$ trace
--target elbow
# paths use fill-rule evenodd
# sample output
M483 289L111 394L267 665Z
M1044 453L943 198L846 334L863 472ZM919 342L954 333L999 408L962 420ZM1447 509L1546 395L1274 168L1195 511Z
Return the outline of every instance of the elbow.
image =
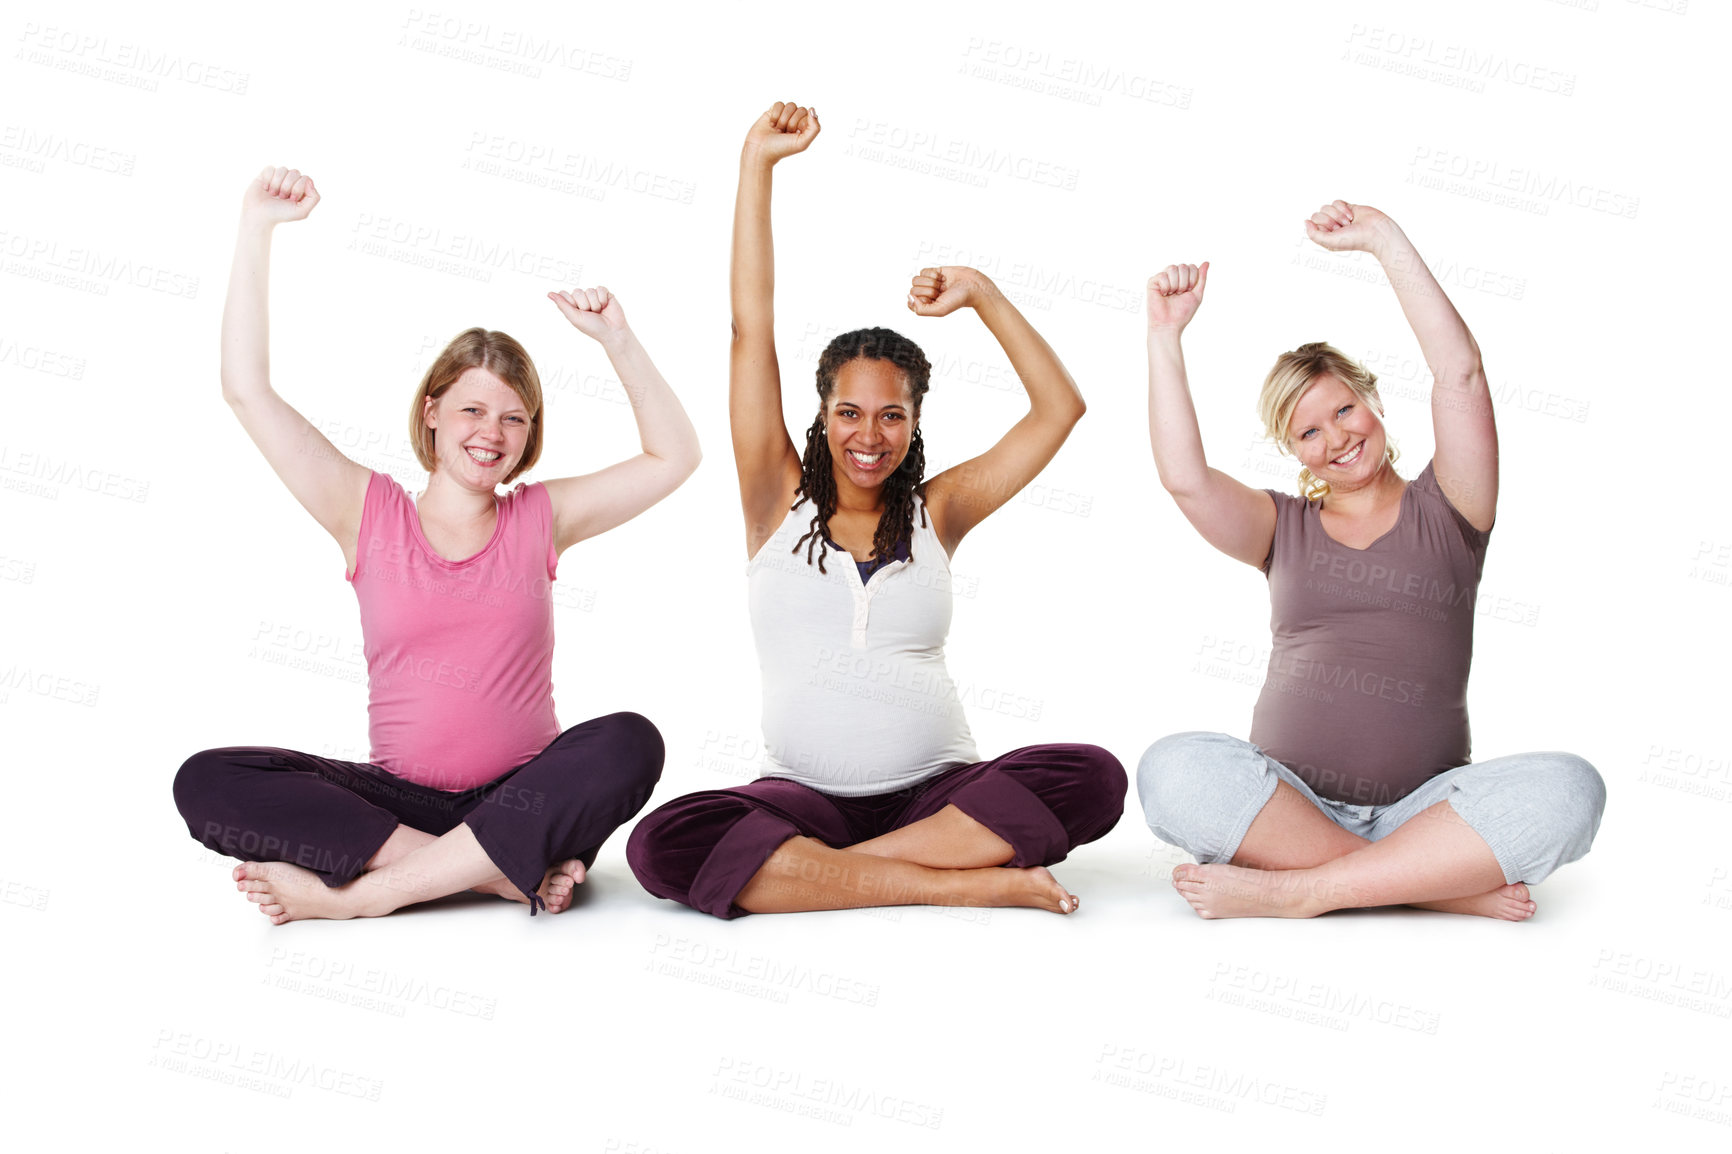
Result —
M1194 496L1197 490L1194 485L1181 481L1162 476L1161 480L1162 488L1174 501L1182 505Z
M272 391L268 371L255 370L249 367L224 365L219 372L222 396L231 409L239 410L249 402L269 395Z
M694 431L677 450L663 457L665 464L677 477L676 485L682 484L694 474L702 460L702 449Z
M1449 366L1440 366L1438 371L1434 373L1433 403L1442 402L1460 404L1465 402L1489 400L1489 384L1482 365L1476 357L1471 361Z
M1074 426L1086 413L1087 405L1074 379L1067 372L1063 374L1064 381L1069 387L1065 390L1063 411L1070 424Z
M766 312L758 312L735 310L730 317L730 333L732 345L737 348L746 343L755 339L766 339L772 341L774 332L773 315Z
M1206 479L1206 472L1200 475L1190 471L1172 470L1162 467L1157 458L1157 472L1162 487L1174 500L1182 505L1197 496L1203 490Z
M643 459L653 464L655 484L661 496L656 497L656 501L681 487L695 472L701 461L701 453L695 445L688 448L658 452L645 451Z
M1070 396L1062 400L1039 405L1033 410L1039 420L1044 424L1063 428L1067 433L1072 430L1086 413L1087 407L1081 396L1073 390Z
M1086 405L1079 400L1076 405L1062 416L1067 437L1072 433L1086 412Z
M1455 354L1434 367L1434 382L1456 391L1485 390L1487 383L1480 348L1469 334L1465 347L1455 350Z
M1466 387L1475 383L1484 384L1486 379L1483 364L1475 351L1474 355L1440 366L1434 376L1436 381L1455 387Z

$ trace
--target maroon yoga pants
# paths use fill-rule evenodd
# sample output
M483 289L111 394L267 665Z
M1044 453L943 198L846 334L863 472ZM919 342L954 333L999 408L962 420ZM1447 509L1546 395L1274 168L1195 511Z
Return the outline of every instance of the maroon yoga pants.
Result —
M783 841L802 834L840 849L916 822L952 804L1011 845L1013 866L1049 865L1063 860L1071 849L1107 834L1122 813L1127 787L1126 771L1112 753L1092 745L1056 744L1021 748L991 761L947 769L917 784L891 793L852 797L830 795L784 778L762 778L738 788L703 791L682 796L658 808L637 825L627 843L627 862L646 890L723 919L747 913L732 902Z
M218 853L250 861L285 861L320 874L328 886L340 886L356 878L399 824L439 836L465 822L496 868L537 907L536 891L551 864L574 857L591 866L605 839L647 803L663 767L664 745L655 726L639 714L621 712L570 727L533 759L489 782L464 791L444 791L410 782L376 766L340 761L279 748L235 747L204 751L185 761L174 782L174 798L192 837Z

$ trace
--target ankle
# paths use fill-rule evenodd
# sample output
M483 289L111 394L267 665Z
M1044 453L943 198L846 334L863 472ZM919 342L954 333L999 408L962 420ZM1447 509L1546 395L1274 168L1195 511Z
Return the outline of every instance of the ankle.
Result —
M1332 880L1316 868L1286 871L1266 871L1276 876L1287 875L1279 888L1281 893L1281 904L1287 912L1300 917L1313 917L1339 909L1352 907L1359 904L1343 883Z
M432 896L426 875L392 865L365 873L340 891L346 904L355 916L364 917L384 916L403 906L426 900Z

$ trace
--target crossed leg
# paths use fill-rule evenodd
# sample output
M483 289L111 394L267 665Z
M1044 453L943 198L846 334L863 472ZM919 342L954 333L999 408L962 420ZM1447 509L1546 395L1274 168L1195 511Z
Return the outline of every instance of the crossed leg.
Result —
M586 870L581 858L571 858L555 863L549 867L537 891L548 913L558 913L569 907L573 888L585 880ZM437 840L434 835L400 824L385 844L368 864L367 869L371 870L391 865L412 851ZM526 905L531 904L528 898L501 873L496 870L493 879L471 887L472 891L501 897Z
M911 904L1032 907L1069 914L1079 903L1044 867L1109 831L1122 812L1127 777L1111 752L1089 745L1059 744L1020 748L991 761L947 770L908 792L857 797L830 795L787 779L765 777L742 787L689 794L667 803L637 825L627 846L627 860L648 892L726 919L745 913L791 912Z
M532 760L483 786L453 794L396 778L376 766L347 763L274 747L231 747L194 754L176 775L175 798L193 836L217 851L248 859L232 873L236 886L277 923L305 918L378 916L410 904L471 889L563 912L603 842L643 806L659 777L665 748L653 724L638 714L621 711L568 728ZM273 815L261 831L260 808ZM319 873L290 862L322 865ZM448 830L438 837L416 826ZM453 811L464 817L453 827Z
M1180 865L1173 872L1174 887L1205 918L1253 916L1309 917L1336 909L1405 904L1429 909L1518 921L1531 917L1536 908L1524 883L1505 884L1503 870L1488 846L1446 800L1425 809L1384 838L1373 843L1335 825L1283 780L1250 826L1230 864Z
M937 813L880 836L839 850L813 838L798 835L782 843L734 899L739 908L752 913L796 912L910 904L1039 908L1065 914L1075 911L1078 902L1044 867L1002 868L1015 857L1012 845L949 803Z
M505 878L480 846L468 824L461 823L440 837L400 824L356 879L340 887L329 887L319 874L285 862L242 862L232 872L237 887L275 924L310 918L343 919L386 915L404 906L468 890L494 894L526 904L530 901ZM583 862L575 857L550 866L537 892L550 914L569 908L573 889L586 878Z

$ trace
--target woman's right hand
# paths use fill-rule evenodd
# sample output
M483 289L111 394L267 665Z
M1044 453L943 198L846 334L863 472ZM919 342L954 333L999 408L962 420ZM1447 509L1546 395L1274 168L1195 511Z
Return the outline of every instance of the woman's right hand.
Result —
M804 151L822 130L815 109L798 106L790 102L777 102L756 121L748 132L743 151L745 155L771 165L786 157Z
M1202 290L1209 280L1209 263L1206 259L1201 265L1169 265L1148 279L1148 332L1153 333L1159 329L1170 329L1176 333L1183 331L1202 304Z
M321 199L311 178L294 169L267 166L246 188L222 321L220 370L223 395L248 434L293 496L340 544L351 576L357 563L360 520L372 474L369 469L347 458L323 433L277 393L272 385L269 356L268 279L272 228L278 223L306 219Z
M1163 330L1182 331L1195 314L1203 298L1209 264L1206 260L1201 266L1187 264L1170 266L1150 279L1147 286L1147 303L1148 323L1150 331Z
M299 170L280 167L266 167L249 185L243 197L243 222L268 226L305 219L319 203L320 198L311 176L302 174Z
M781 523L801 482L801 459L784 420L774 328L774 261L771 214L773 167L779 160L805 150L821 131L815 110L787 102L777 102L754 121L741 149L738 189L734 209L729 289L732 330L729 358L729 415L747 539L747 557L753 556Z

